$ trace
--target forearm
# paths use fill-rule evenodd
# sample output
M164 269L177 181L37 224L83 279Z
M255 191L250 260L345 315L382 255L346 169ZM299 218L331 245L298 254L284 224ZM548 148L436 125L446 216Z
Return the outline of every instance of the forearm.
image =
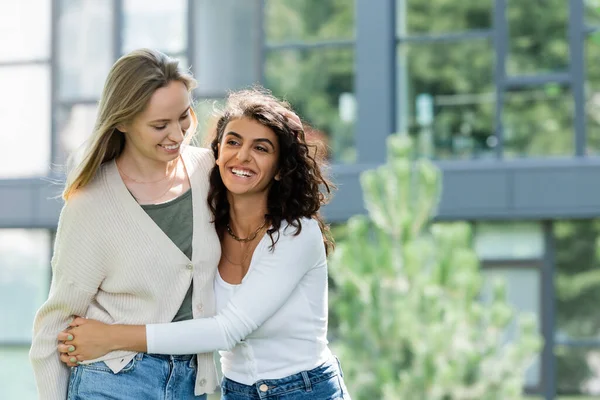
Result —
M109 325L109 332L107 339L110 347L110 351L125 350L139 352L147 352L146 329L145 325L117 325Z
M151 324L147 326L147 345L149 353L160 354L190 354L211 352L217 350L229 350L248 334L258 327L255 324L241 316L235 317L231 309L226 309L221 311L219 316L208 318L203 318L164 324Z

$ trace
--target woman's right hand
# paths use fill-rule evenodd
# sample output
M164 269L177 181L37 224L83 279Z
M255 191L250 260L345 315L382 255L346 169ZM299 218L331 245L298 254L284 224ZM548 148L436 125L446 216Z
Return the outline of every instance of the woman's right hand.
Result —
M71 328L69 328L59 333L58 337L59 343L58 347L57 347L60 354L59 359L69 367L73 367L77 366L79 361L75 355L70 355L68 351L74 351L75 349L73 345L68 345L64 343L67 341L73 340L73 335L69 332Z

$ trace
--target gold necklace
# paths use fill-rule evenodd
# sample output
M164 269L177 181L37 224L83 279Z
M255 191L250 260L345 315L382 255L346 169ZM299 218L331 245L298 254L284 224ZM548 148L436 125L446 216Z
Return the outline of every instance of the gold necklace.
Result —
M250 235L246 238L241 238L236 235L231 228L228 222L226 225L227 231L230 236L236 241L245 243L254 240L260 231L260 230L264 228L267 222L265 218L265 221Z
M157 183L162 181L171 176L173 172L178 166L179 161L179 157L178 157L173 167L172 171L167 174L163 177L158 180L154 181L141 181L136 179L129 176L119 167L118 163L115 162L120 173L126 178L136 183L141 184L148 184Z
M240 247L242 247L242 257L240 262L238 263L234 262L228 257L222 246L222 254L229 263L236 266L243 266L243 265L248 258L250 254L253 254L253 252L256 248L256 246L255 245L253 249L252 245L248 245L245 249L243 248L244 244L243 242L240 242Z
M174 169L175 172L171 181L171 183L165 191L158 197L151 199L145 199L138 197L134 195L133 197L139 202L149 203L153 203L161 198L172 189L176 180L178 168L179 166L179 160L178 158L177 162L175 170Z

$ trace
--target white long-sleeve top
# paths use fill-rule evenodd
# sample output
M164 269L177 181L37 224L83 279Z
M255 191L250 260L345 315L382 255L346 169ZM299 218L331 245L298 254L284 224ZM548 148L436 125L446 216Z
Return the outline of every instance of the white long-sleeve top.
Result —
M189 147L183 151L182 156L190 181L193 198L193 247L192 260L188 259L132 197L120 176L114 160L103 165L92 182L67 201L61 212L51 265L53 273L49 296L36 315L30 356L40 399L66 400L70 369L59 361L57 334L67 327L72 315L79 315L111 324L140 324L168 322L174 318L193 280L193 316L200 317L215 315L215 306L213 285L220 254L220 245L206 200L209 187L208 176L214 164L214 157L209 150ZM212 354L199 354L196 393L212 393L217 384L217 377ZM116 374L136 355L132 352L112 352L94 361L104 361Z
M306 370L312 369L326 361L331 355L327 342L328 295L327 290L327 266L325 249L321 232L316 220L302 219L302 229L300 235L294 236L295 228L283 222L278 241L272 251L268 250L272 242L266 234L255 249L248 272L240 285L229 285L217 275L215 279L215 294L219 311L216 316L166 324L150 324L146 329L148 352L163 354L184 354L220 350L222 367L225 376L240 383L251 385L260 379L278 379Z

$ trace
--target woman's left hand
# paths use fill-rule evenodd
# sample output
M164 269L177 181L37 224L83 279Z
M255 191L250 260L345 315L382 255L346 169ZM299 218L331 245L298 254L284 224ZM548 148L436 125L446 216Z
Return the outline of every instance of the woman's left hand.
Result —
M72 359L76 358L79 362L98 358L112 351L111 330L111 326L98 321L76 317L70 324L69 329L59 333L57 337L59 341L58 350L61 354L61 361L63 358L72 361L67 365L74 365ZM69 357L64 356L65 352ZM72 340L68 339L72 336Z

